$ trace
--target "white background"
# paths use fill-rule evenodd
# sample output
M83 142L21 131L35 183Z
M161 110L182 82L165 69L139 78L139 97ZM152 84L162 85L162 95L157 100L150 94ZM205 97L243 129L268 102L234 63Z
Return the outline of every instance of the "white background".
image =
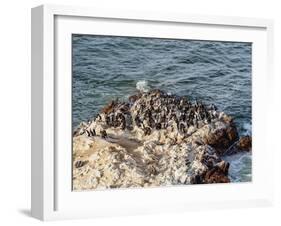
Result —
M278 145L280 138L281 121L276 118L280 113L280 95L281 91L280 76L281 44L281 15L278 1L269 0L265 1L235 0L228 1L220 0L203 1L199 0L172 0L168 1L160 0L108 0L82 0L78 1L70 0L43 1L27 0L11 0L1 2L0 15L1 30L0 41L0 75L2 79L0 83L0 117L1 121L0 138L1 143L0 182L0 225L31 225L42 224L42 222L29 217L30 199L30 8L45 3L66 4L107 8L145 10L199 14L241 16L271 18L275 20L275 82L276 86L274 91L275 95L276 108L271 111L275 113L270 122L272 148L275 148L275 171L268 174L275 173L275 191L276 203L274 207L270 208L240 209L232 210L197 211L184 213L125 217L101 219L53 222L47 223L53 225L147 225L169 225L173 224L190 225L263 225L280 225L281 221L281 150Z
M254 200L263 198L271 195L272 186L271 181L272 177L268 177L268 173L264 169L271 170L271 161L264 159L270 159L271 151L266 156L264 150L270 150L263 141L265 124L264 107L263 103L268 102L264 93L267 88L266 63L267 59L266 54L266 29L249 29L234 27L226 27L188 24L166 24L162 27L160 23L152 23L112 21L105 21L73 17L65 17L57 16L56 21L56 76L56 119L57 123L56 132L57 184L57 195L56 205L59 215L73 218L90 213L97 216L110 216L128 212L166 212L171 211L175 212L182 206L197 209L210 206L213 202L219 203L226 200L235 204L240 200L247 200L248 204L252 202L258 204ZM181 186L171 188L145 189L132 189L92 192L71 192L71 158L70 152L72 143L70 138L71 130L71 64L71 33L78 34L90 34L131 36L177 38L186 38L198 40L206 39L213 40L250 41L253 46L252 70L254 97L255 103L252 108L254 114L253 121L253 135L255 139L253 145L254 154L253 163L253 183L232 183L227 185ZM69 215L64 211L70 211L75 214ZM118 203L117 207L111 203ZM80 211L76 211L78 205Z

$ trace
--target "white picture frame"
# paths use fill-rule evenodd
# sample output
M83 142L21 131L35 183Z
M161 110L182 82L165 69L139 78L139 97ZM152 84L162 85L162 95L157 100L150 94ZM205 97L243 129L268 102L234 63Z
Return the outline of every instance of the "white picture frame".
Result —
M272 78L273 46L273 24L272 20L235 17L210 16L163 13L106 10L66 6L44 5L32 9L32 187L32 193L31 210L32 216L42 220L49 220L138 214L193 210L197 209L247 207L271 205L273 201L273 177L264 171L272 172L272 160L273 153L263 135L266 131L267 110L264 106L271 94ZM253 181L249 183L244 183L184 186L138 189L119 189L107 191L77 192L71 192L71 163L71 149L63 147L69 147L71 140L68 135L71 128L70 120L71 110L71 87L69 81L71 81L71 47L69 42L71 33L122 35L133 36L216 40L239 41L248 41L253 43L253 124ZM88 204L81 207L81 203L85 204L88 199ZM61 132L63 127L67 132Z

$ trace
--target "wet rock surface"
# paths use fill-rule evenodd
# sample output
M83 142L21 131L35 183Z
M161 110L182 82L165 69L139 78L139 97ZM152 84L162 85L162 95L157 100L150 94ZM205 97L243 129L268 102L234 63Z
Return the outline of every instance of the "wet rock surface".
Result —
M153 90L146 93L138 93L128 98L128 102L113 101L104 107L94 120L82 123L75 130L73 134L73 190L80 190L114 188L143 187L188 184L223 183L230 182L228 175L229 163L220 158L235 147L245 150L249 148L249 138L239 138L235 124L232 118L223 112L218 111L215 105L207 106L198 101L192 102L186 97L181 97L174 95L170 95L160 90Z
M245 151L251 151L252 147L252 139L251 137L247 135L247 136L240 137L240 138L237 144L237 148L240 150Z

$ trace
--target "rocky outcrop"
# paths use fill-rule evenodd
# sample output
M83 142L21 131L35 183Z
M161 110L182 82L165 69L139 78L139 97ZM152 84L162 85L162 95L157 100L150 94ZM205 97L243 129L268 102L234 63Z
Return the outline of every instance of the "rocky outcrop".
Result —
M252 145L252 138L248 135L246 136L244 136L240 137L240 138L237 144L237 148L240 150L245 151L251 151Z
M159 90L154 90L146 93L139 93L130 97L127 102L113 101L104 107L94 120L81 123L78 128L74 131L73 138L73 189L77 190L127 187L139 187L209 183L225 183L230 182L228 175L229 164L220 158L230 148L237 143L239 139L236 127L231 117L220 111L213 105L207 106L200 102L192 102L186 98L168 94ZM243 139L240 143L243 148L248 145L248 140Z

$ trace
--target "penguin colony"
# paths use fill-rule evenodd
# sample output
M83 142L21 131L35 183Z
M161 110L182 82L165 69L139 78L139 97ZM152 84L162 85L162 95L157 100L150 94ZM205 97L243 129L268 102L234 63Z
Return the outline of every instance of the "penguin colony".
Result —
M197 129L211 122L219 117L219 114L215 105L205 106L202 102L196 101L193 104L187 97L183 97L168 94L160 90L153 90L146 93L140 93L130 97L128 102L119 102L118 99L109 103L106 107L104 107L94 120L89 122L81 126L76 130L74 131L74 135L81 135L85 133L88 136L96 136L95 126L92 125L93 121L99 122L104 122L108 128L116 128L124 130L132 130L135 126L142 130L145 135L150 135L153 130L159 130L168 128L172 131L176 129L178 131L182 134L187 136L190 135L189 128ZM102 130L98 133L102 138L106 138L107 136L106 130Z

